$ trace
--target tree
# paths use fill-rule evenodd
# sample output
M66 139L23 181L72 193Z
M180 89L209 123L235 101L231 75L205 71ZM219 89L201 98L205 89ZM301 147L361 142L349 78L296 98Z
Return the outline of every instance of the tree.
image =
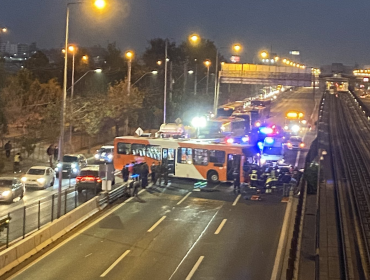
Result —
M128 95L127 88L127 80L123 81L120 81L108 87L108 99L106 105L106 115L109 120L115 124L116 130L116 135L119 136L119 129L121 125L125 123L126 120L128 120L128 125L130 128L137 126L138 114L140 108L141 110L143 101L144 93L140 91L136 87L132 87L130 91L130 95ZM124 132L127 134L130 132L126 131Z

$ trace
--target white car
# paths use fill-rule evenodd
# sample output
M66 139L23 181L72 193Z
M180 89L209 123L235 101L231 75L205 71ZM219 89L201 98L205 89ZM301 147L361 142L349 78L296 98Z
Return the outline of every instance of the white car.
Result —
M55 174L54 170L52 168L43 166L34 166L29 169L25 175L21 179L24 184L26 188L33 188L44 189L50 186L53 186L55 178L54 176Z

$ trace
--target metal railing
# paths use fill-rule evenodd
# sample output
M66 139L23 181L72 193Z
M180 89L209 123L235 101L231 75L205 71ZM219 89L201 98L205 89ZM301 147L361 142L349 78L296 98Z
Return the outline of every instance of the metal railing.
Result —
M57 217L57 194L52 195L25 206L12 211L7 214L0 217L0 220L9 220L8 223L0 224L0 248L7 248L11 243L24 238L30 234L38 230L49 223L53 222ZM62 216L93 198L98 194L94 191L86 191L78 193L75 187L74 189L67 189L62 192ZM125 196L127 192L127 185L126 183L108 192L100 193L99 206L105 206L116 201L118 199Z

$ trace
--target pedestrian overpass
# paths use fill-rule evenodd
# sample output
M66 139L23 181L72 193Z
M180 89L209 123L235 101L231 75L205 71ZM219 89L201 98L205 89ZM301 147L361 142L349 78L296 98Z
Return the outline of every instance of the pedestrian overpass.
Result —
M307 87L312 86L312 81L314 77L311 68L296 67L288 66L261 65L255 64L245 64L223 63L219 74L220 79L220 83L233 84L252 84L275 85L292 86Z

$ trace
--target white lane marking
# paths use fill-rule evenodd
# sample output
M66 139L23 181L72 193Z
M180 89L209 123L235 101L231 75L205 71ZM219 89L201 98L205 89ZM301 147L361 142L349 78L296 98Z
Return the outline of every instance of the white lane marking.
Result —
M118 205L96 220L89 225L82 229L77 232L62 242L49 251L42 255L34 261L29 264L19 271L11 276L10 277L9 279L13 279L34 265L38 262L45 258L52 253L73 239L90 228L94 226L102 220L104 219L111 214L116 211L127 203L133 199L133 197L132 197L123 202L122 204Z
M300 155L301 154L301 150L300 149L297 153L297 155L294 167L298 167ZM307 134L308 130L306 130L302 138L302 142L304 142L304 140Z
M181 261L172 274L168 280L171 280L179 268L185 260L192 250L193 249L204 234L208 228L209 226L212 222L217 214L218 214L219 210L217 210L217 211L210 220L205 228L194 243L190 248Z
M184 197L176 204L179 205L193 192L188 192L185 197Z
M214 234L217 234L215 235L219 234L225 224L227 220L228 219L223 219L219 226L215 232Z
M239 194L236 198L232 205L233 206L235 206L240 198L241 196L241 194Z
M87 255L86 254L85 258L90 256L91 255L93 254L91 253Z
M156 222L147 232L151 232L167 217L165 216L164 216Z
M102 274L101 273L100 277L104 277L119 263L126 255L130 253L130 250L126 250L111 266Z
M191 280L191 279L195 272L197 270L204 258L204 256L201 256L196 263L188 275L185 280Z

